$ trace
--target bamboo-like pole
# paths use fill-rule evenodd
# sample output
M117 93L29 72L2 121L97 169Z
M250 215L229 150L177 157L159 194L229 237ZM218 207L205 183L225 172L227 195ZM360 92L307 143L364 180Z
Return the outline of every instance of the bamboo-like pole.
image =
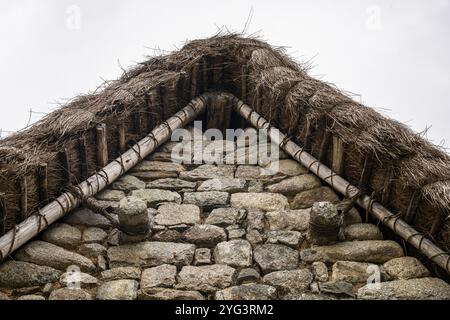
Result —
M268 122L247 105L235 98L233 98L236 110L254 126L259 129L269 129L268 134L272 141L277 144L286 152L320 178L331 186L336 191L342 194L350 197L354 197L360 194L360 190L348 182L301 148L297 144L290 140L276 128L270 126ZM441 249L401 219L398 218L381 204L375 201L366 195L361 195L357 200L357 204L361 207L367 210L376 218L417 249L443 269L450 273L450 255Z
M205 96L194 99L190 104L181 111L153 130L153 131L120 157L110 163L96 174L87 179L76 187L80 196L87 197L93 196L104 189L108 184L113 182L139 163L140 159L145 158L158 148L158 146L170 139L171 133L175 129L183 127L194 120L206 108ZM48 225L42 219L44 219L50 225L61 218L67 213L76 208L80 203L79 197L69 192L65 192L54 201L40 210L40 215L35 215L31 216L0 238L0 260L2 260L41 232Z

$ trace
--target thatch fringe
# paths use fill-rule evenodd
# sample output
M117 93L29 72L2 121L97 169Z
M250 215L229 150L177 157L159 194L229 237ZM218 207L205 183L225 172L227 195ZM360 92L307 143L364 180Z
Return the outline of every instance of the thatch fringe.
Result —
M239 97L300 145L306 146L316 158L321 154L326 165L331 164L332 146L330 142L327 152L321 151L325 131L341 140L345 146L344 176L350 183L358 185L367 155L371 155L373 162L372 173L367 182L367 189L380 201L384 195L385 206L394 212L405 215L411 202L411 195L419 189L420 198L412 223L419 231L428 233L443 214L448 218L450 210L450 156L399 122L382 116L371 108L361 105L333 86L310 77L306 68L289 59L281 48L273 48L261 40L228 34L187 43L181 50L164 56L153 57L129 70L119 79L108 84L94 93L79 97L49 115L27 130L0 141L0 192L5 193L8 208L7 229L13 227L20 212L20 189L17 185L24 176L28 176L29 212L34 213L39 206L37 187L34 181L39 163L48 163L49 197L54 198L61 194L60 183L64 178L64 170L60 161L55 161L59 152L65 147L70 155L72 183L81 181L82 162L80 156L78 139L83 135L86 140L87 165L91 175L97 166L95 142L97 124L107 124L109 158L113 160L120 148L119 127L125 126L127 142L137 141L147 132L182 108L186 102L208 90L218 89L229 92ZM436 236L439 243L445 246L450 244L449 222L443 221ZM141 133L133 129L132 114L141 113ZM243 70L249 74L242 75ZM386 188L390 195L386 196Z

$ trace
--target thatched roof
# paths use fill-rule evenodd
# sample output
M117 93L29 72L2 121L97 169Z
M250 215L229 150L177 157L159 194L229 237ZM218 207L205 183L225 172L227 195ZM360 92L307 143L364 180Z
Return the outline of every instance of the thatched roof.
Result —
M450 156L401 123L385 117L372 109L354 101L347 95L331 85L310 77L304 67L289 58L281 48L274 48L260 40L229 34L189 42L180 50L167 55L151 58L126 71L120 79L106 84L95 92L79 97L44 118L28 129L0 141L0 175L5 181L0 181L0 192L11 193L10 178L29 175L40 162L51 163L63 147L76 150L73 145L81 134L86 134L99 123L107 122L112 129L111 144L118 124L130 122L130 118L135 112L148 113L147 129L179 110L193 97L209 90L228 91L239 97L300 145L307 144L313 155L318 153L325 131L341 139L346 143L346 161L343 175L354 184L358 184L365 159L369 156L374 162L373 173L367 191L379 197L386 187L386 179L392 180L390 196L385 206L396 212L405 214L411 202L411 197L417 189L421 197L413 223L421 232L428 232L437 215L450 216ZM438 242L449 245L447 228L442 226ZM60 176L59 167L55 165L53 174L55 185ZM78 168L71 173L79 180ZM12 207L17 199L11 196ZM29 186L35 194L32 182ZM52 194L57 194L59 190L54 189Z

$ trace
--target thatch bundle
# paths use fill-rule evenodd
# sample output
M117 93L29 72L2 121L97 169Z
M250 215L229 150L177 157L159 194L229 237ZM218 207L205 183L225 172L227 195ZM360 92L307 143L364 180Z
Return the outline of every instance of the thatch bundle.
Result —
M152 58L125 72L121 78L106 85L94 93L79 97L46 117L30 128L0 141L0 193L6 193L7 216L6 229L10 229L28 215L36 213L43 200L39 190L38 168L41 163L48 164L48 192L50 199L58 196L67 185L79 182L97 169L96 150L96 126L101 123L107 124L109 158L114 159L119 153L119 130L124 127L129 142L142 138L147 132L185 106L193 98L209 90L227 91L240 98L273 124L326 164L330 165L332 149L326 142L330 136L340 138L345 146L345 163L342 174L352 184L359 185L370 162L371 168L369 179L363 187L390 210L404 216L420 231L433 236L437 242L446 247L450 242L449 223L445 223L450 211L450 159L448 155L399 122L386 118L373 110L356 102L333 86L310 77L304 68L287 57L281 48L273 48L260 40L232 35L220 35L208 39L189 42L180 50L171 54ZM26 200L22 195L26 189Z

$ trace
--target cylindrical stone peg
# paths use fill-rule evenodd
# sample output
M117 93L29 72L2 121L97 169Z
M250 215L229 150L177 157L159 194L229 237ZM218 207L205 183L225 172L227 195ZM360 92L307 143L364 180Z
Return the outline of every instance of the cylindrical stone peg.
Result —
M325 245L334 243L338 241L339 237L339 232L342 224L341 222L342 220L335 205L329 202L319 202L314 204L311 210L310 217L310 223L309 234L311 243L317 245Z
M132 243L140 242L145 240L149 237L151 229L149 216L146 203L143 201L136 199L131 200L133 201L126 201L129 199L125 199L120 203L120 207L118 211L120 236L119 240L121 244Z

